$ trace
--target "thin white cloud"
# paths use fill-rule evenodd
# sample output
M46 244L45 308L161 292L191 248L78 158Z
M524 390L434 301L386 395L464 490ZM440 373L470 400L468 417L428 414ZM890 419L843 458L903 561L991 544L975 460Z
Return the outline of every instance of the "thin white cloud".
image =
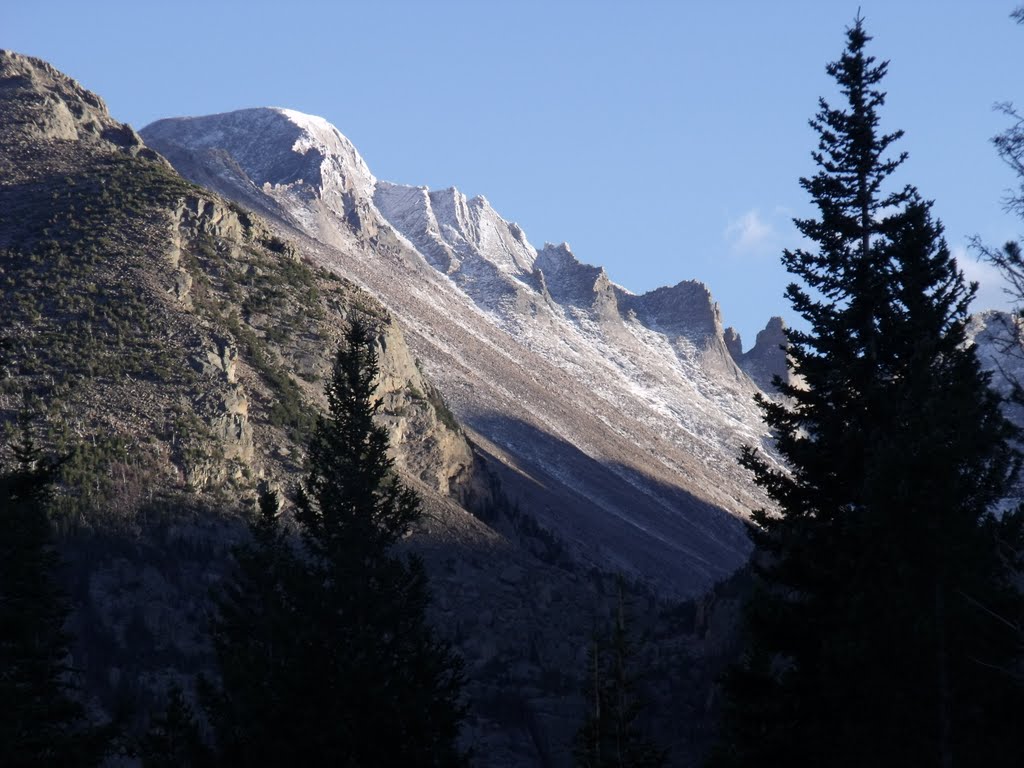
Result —
M778 233L772 223L764 220L758 208L754 208L728 223L724 231L723 236L730 245L734 252L746 254L761 253L775 245L778 240Z

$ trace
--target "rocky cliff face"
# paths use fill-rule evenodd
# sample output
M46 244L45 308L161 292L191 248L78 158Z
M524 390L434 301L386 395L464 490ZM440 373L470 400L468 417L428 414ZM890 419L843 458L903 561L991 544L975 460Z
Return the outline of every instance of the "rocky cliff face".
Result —
M718 308L705 285L690 281L639 296L612 282L602 269L580 262L565 244L534 249L519 226L502 219L482 197L468 199L455 189L434 191L379 181L361 171L348 208L328 211L318 203L363 167L346 144L317 158L320 174L267 176L267 168L292 168L316 140L308 126L323 126L318 119L283 110L269 109L160 121L142 130L147 142L168 157L183 174L272 213L281 231L301 240L322 266L369 288L402 323L414 351L496 473L542 526L564 540L577 556L601 568L623 570L669 594L693 594L732 571L744 560L749 547L739 518L766 501L735 462L741 444L768 445L752 395L759 389L730 353ZM260 162L251 160L252 146L259 146ZM358 223L344 211L359 209Z
M766 393L775 392L774 380L777 375L785 384L791 382L791 374L788 367L785 350L788 345L785 333L785 324L781 317L771 317L763 331L758 332L754 346L743 354L738 334L733 332L733 340L729 351L733 358L749 377Z
M399 471L425 496L435 529L414 538L425 551L486 548L495 535L450 499L480 492L473 453L435 386L418 366L401 330L381 303L351 283L311 265L301 249L275 235L259 216L183 180L128 127L110 119L101 100L39 60L0 51L0 311L4 319L0 382L0 423L9 424L25 406L35 413L39 442L67 457L56 502L75 613L76 667L84 669L95 708L108 710L118 702L144 709L172 681L210 664L204 628L209 588L228 568L228 550L245 532L240 520L261 483L287 491L300 475L305 442L323 402L322 391L341 333L352 317L361 317L374 329L382 368L378 388ZM466 608L454 590L447 607L479 614L479 604ZM477 591L464 599L491 602L477 577Z
M231 188L240 202L259 211L286 218L294 225L310 232L325 242L343 245L354 231L370 238L376 235L373 216L368 214L367 199L372 196L376 180L351 143L323 119L284 109L249 109L218 116L220 129L230 135L245 131L249 140L235 152L226 152L217 136L206 131L204 125L188 118L166 120L151 126L150 140L161 143L164 154L184 176L210 188ZM284 154L272 150L283 141L290 150Z
M639 552L615 549L615 534L636 530L632 520L602 527L607 554L581 563L572 540L551 535L526 508L556 517L591 504L627 508L642 493L650 515L665 515L686 504L703 516L676 524L676 539L719 531L705 580L743 549L709 504L669 488L652 488L625 457L615 472L559 435L581 417L595 436L605 414L566 406L590 391L554 363L505 348L481 291L478 305L462 292L433 293L437 283L454 284L378 214L365 190L373 180L332 130L308 119L284 139L293 157L242 154L247 165L265 162L262 176L214 143L167 155L280 221L272 224L238 204L183 180L129 128L110 118L99 98L38 60L0 51L0 307L5 321L0 369L0 421L9 423L25 404L36 412L40 442L67 457L56 504L76 641L73 654L94 712L129 712L128 733L138 733L173 682L186 686L212 663L205 628L210 590L230 568L229 549L246 534L240 519L261 483L287 491L301 470L302 448L322 400L321 391L341 330L353 315L374 327L383 370L378 389L400 472L423 495L427 520L405 543L425 557L433 586L432 618L466 658L470 711L463 738L494 766L566 765L581 709L578 678L592 625L611 607L614 579L589 567L635 566ZM487 205L452 194L427 196L439 236L464 274L510 275L508 322L536 309L541 323L565 323L520 230L501 223ZM675 610L648 652L652 684L665 702L682 698L698 738L713 670L704 651L711 623L702 609L695 620ZM425 310L428 324L399 323L381 303L338 273L339 258L353 264L352 277L399 285L415 311ZM665 608L665 597L628 586L642 628L650 629ZM481 429L460 428L430 373L447 372L444 390ZM346 246L340 251L295 229L305 216L317 218L317 236ZM591 285L612 306L619 290L598 274ZM502 494L502 479L518 484L524 503L518 508ZM498 268L486 248L496 241L512 251ZM676 544L655 552L661 564L673 566ZM279 110L268 122L270 135L291 119ZM585 515L569 521L587 536ZM548 452L549 467L529 463ZM537 419L523 393L537 399ZM590 323L587 311L571 322Z
M299 416L266 429L277 398L294 397L297 410L314 408L341 329L352 314L368 316L378 330L382 375L380 386L400 465L441 493L455 492L456 478L465 478L473 459L462 435L438 417L436 389L416 366L402 334L382 306L350 284L308 266L293 246L274 235L261 220L210 192L183 182L130 128L111 119L101 100L41 61L6 52L0 53L0 95L4 217L0 224L7 288L3 295L8 336L16 351L8 365L24 378L7 384L47 385L61 393L64 382L90 413L94 410L110 423L159 432L149 401L167 409L177 399L216 436L225 460L259 477L266 455L277 453L297 435ZM345 213L342 197L368 181L352 176L330 192L331 211ZM307 156L325 152L306 132L297 144ZM199 472L205 483L224 479L219 473ZM110 398L107 386L125 389L125 398ZM314 173L315 161L290 171ZM333 159L345 147L339 139L331 148ZM195 474L195 468L178 467L182 474ZM269 167L267 173L283 173L282 167ZM334 140L327 130L317 140Z
M47 63L37 59L4 51L0 96L8 110L5 120L5 140L13 143L52 140L79 141L102 145L141 147L142 143L130 128L111 119L102 100L64 76Z

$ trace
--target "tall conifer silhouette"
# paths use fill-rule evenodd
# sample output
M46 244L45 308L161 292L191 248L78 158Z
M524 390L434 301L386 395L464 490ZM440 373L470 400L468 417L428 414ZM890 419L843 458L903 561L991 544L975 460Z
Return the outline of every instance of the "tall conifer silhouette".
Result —
M423 563L417 556L396 554L394 546L421 516L420 498L395 476L386 430L374 421L382 402L374 395L380 366L369 328L356 320L339 348L326 389L328 409L318 422L307 456L308 471L295 499L301 547L296 552L277 521L276 504L265 498L253 530L253 542L239 552L240 576L221 598L216 629L224 689L212 696L222 757L240 765L264 765L266 760L295 765L386 766L463 766L467 759L456 743L465 708L461 700L462 664L446 642L439 639L427 621L428 585Z
M907 155L891 152L902 132L881 132L879 113L886 96L878 89L888 67L864 53L869 38L859 17L847 32L847 49L829 68L845 103L839 110L823 99L811 124L819 136L815 175L801 180L819 215L795 221L809 246L784 252L783 263L801 282L790 284L786 294L808 329L789 331L789 353L798 383L780 386L785 400L760 402L787 470L778 470L753 448L741 457L780 510L755 512L759 590L748 606L748 646L744 659L728 676L726 725L716 759L720 765L853 766L1019 765L1024 755L1014 713L1021 711L1020 642L1011 625L1022 617L1020 593L1013 587L1009 554L1021 545L1019 514L992 515L1020 462L1008 442L1015 434L963 336L974 285L966 285L926 201L910 186L893 186L891 178Z

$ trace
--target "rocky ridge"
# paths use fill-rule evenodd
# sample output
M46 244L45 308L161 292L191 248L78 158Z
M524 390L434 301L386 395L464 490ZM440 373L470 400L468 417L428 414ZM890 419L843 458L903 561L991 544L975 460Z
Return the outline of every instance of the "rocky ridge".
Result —
M410 344L475 443L518 502L583 559L598 567L622 570L668 594L691 595L730 573L744 561L749 547L740 519L766 501L734 461L742 444L769 446L752 396L760 389L729 351L719 310L705 285L690 280L638 296L613 282L603 270L580 262L566 244L533 248L520 226L503 220L483 197L468 198L456 189L432 190L376 180L334 128L336 151L310 153L314 140L295 137L322 120L286 110L268 109L157 121L141 133L187 177L209 183L224 196L255 202L283 231L303 242L319 264L364 286L380 298L406 329ZM266 178L266 165L289 167L302 161L318 164L319 172ZM341 186L352 190L346 206L326 209L320 202ZM258 167L246 159L255 152L263 159ZM214 151L221 164L204 164Z
M737 363L764 392L771 393L775 391L774 380L777 376L783 383L790 383L792 379L791 373L787 365L784 350L788 344L785 334L786 327L782 318L777 316L769 319L766 327L757 334L754 346L746 352L742 352L738 335L734 332L735 340L728 350Z
M204 632L209 587L224 577L231 545L245 535L241 519L260 483L287 490L301 469L303 441L322 402L321 386L341 329L353 315L374 326L383 366L379 388L399 470L424 498L428 517L407 544L425 556L434 586L433 618L467 659L470 714L463 737L495 766L565 765L580 709L577 674L595 617L610 608L613 581L581 564L565 544L504 498L501 474L522 472L513 465L488 465L460 427L387 309L354 283L311 263L338 253L299 233L289 240L280 226L180 177L128 127L109 118L100 99L37 59L0 51L0 303L6 322L0 370L0 420L8 424L25 405L35 411L43 444L66 456L57 503L68 594L73 603L74 667L81 669L91 709L99 715L130 711L129 734L145 727L171 683L189 686L195 672L210 668L210 650ZM703 605L700 611L683 610L651 651L652 685L668 700L683 694L697 745L712 673L703 647L721 633ZM315 202L331 206L330 226L375 240L373 250L356 244L355 258L389 258L406 246L389 226L373 232L354 215L337 224L336 210L362 210L356 181ZM647 632L666 605L651 593L629 589ZM253 194L262 213L285 215L262 187ZM213 148L221 173L238 175L240 165ZM474 339L475 326L457 318L447 332ZM536 498L557 504L534 475ZM475 371L482 380L496 371Z

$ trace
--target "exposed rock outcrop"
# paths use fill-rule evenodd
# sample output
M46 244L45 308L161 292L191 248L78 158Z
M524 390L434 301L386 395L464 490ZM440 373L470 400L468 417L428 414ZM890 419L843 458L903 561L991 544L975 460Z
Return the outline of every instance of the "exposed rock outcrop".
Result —
M723 335L723 339L727 349L733 359L737 364L741 364L742 354L742 340L738 331L731 326L724 329Z
M399 470L408 476L417 478L429 487L443 495L460 496L471 482L474 461L471 449L440 394L416 364L400 329L393 323L381 328L376 344L379 351L381 374L377 391L383 402L383 419L388 426L391 443Z
M377 181L352 154L351 144L329 148L319 119L275 108L159 122L142 130L147 141L171 158L184 174L238 200L258 202L326 268L371 288L400 322L411 345L470 436L539 524L567 540L581 559L657 581L660 588L683 593L702 588L743 562L749 545L737 518L767 502L735 460L741 445L762 443L766 436L752 395L758 390L729 353L718 307L706 286L690 280L638 296L615 284L601 268L581 263L565 244L534 250L519 226L503 220L483 198L468 198L454 189L435 190ZM368 216L354 229L344 210L327 210L319 203L344 184L322 172L333 164L361 182L347 185ZM302 166L313 144L337 156L318 159L319 176Z
M293 221L296 225L315 228L317 236L328 242L343 244L354 234L363 239L376 237L376 219L368 206L376 180L350 142L323 119L284 109L251 109L203 118L171 118L147 126L148 140L186 176L215 189L227 182L236 188L246 190L240 201L265 213L284 216L299 203L318 214ZM242 129L251 137L244 147L228 153L219 145L216 134L208 131L212 119L226 135ZM282 154L267 147L282 141L288 142L290 152Z
M157 154L146 148L139 136L129 125L112 120L102 99L42 60L5 50L0 50L0 101L8 112L4 119L3 142L21 144L32 142L68 141L82 142L155 160Z
M549 294L559 304L593 312L606 317L618 316L617 300L611 283L604 269L579 262L566 242L559 245L547 244L538 254L535 265L542 275Z
M781 317L771 317L764 329L758 332L754 346L740 358L739 362L744 371L754 380L764 392L775 392L774 379L777 375L785 384L791 382L791 375L787 363L786 350L788 343L785 333L785 324Z

